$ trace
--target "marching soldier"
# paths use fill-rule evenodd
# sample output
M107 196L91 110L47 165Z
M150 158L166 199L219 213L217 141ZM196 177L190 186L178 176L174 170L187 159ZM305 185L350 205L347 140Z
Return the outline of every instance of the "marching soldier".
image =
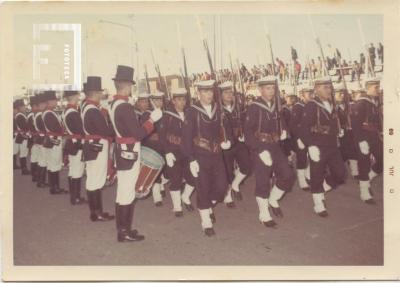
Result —
M162 143L160 138L161 126L162 126L161 121L154 122L154 131L143 140L143 145L150 148L154 150L162 156L164 156L164 151ZM157 177L153 185L152 190L153 201L156 207L162 206L162 177L163 171L157 176ZM153 109L154 108L164 109L164 93L159 91L155 91L157 92L151 94L150 99L153 105ZM152 110L148 110L142 114L142 120L143 122L147 121L150 117Z
M377 99L380 93L380 79L372 78L367 80L365 84L366 90L366 94L361 94L356 102L355 102L352 119L352 127L357 150L357 155L359 171L360 196L362 200L368 204L375 204L370 192L370 181L383 171L383 143L381 134L382 132L382 121L380 120L380 116ZM371 165L371 154L374 158L375 162Z
M90 213L90 220L94 222L97 221L109 221L116 218L112 215L103 211L102 194L102 189L106 181L109 152L109 144L113 135L112 129L108 125L106 120L100 110L100 101L102 97L101 77L87 76L86 91L86 97L81 116L82 118L83 129L85 133L85 142L83 146L83 159L86 164L86 187Z
M277 93L278 89L276 77L272 76L260 78L257 82L261 96L249 106L245 126L245 140L252 151L253 157L253 166L256 179L256 187L255 191L256 199L259 209L259 220L267 227L272 227L276 225L269 212L269 206L276 216L282 217L283 215L278 202L281 199L285 192L290 190L294 182L294 176L287 159L280 146L279 141L287 138L287 131L282 119L278 120L279 115L277 107L278 101L276 101ZM275 174L276 181L271 190L271 173Z
M62 162L62 138L64 134L63 128L61 123L61 119L55 111L57 104L57 99L55 91L49 90L45 92L47 103L46 110L43 112L42 117L45 129L46 129L46 136L44 140L43 145L46 149L47 155L47 162L48 178L50 189L50 194L54 194L67 193L64 189L60 188L60 181L59 172L61 171L63 163Z
M118 66L116 75L114 81L117 93L114 97L110 107L110 116L116 135L116 143L115 158L117 170L118 182L116 202L116 224L118 233L116 238L120 242L128 242L144 240L144 236L139 234L137 230L131 230L132 221L135 203L135 185L139 174L140 164L140 151L141 141L154 130L154 122L158 121L162 115L162 111L158 108L151 112L148 119L141 125L138 120L133 107L128 101L131 96L131 91L132 87L135 83L133 79L134 69L127 66Z
M176 217L180 217L183 215L182 206L182 201L187 211L192 211L194 210L190 200L190 196L194 189L194 180L189 168L189 161L182 151L182 129L185 117L184 112L186 105L187 90L183 88L179 88L172 92L172 102L170 107L166 110L164 112L160 134L163 145L167 167L165 169L166 173L169 177L170 183L170 191L174 212Z
M27 121L26 110L25 102L23 98L20 98L14 101L14 107L16 110L15 120L16 124L16 130L17 134L15 138L15 142L17 146L17 150L19 154L20 166L23 175L29 175L30 171L27 168L27 158L29 150L28 149L29 129Z
M137 115L137 116L139 123L142 119L142 115L150 108L150 104L149 100L150 94L146 92L142 92L138 94L137 101L136 101L134 106L135 110L135 112Z
M28 115L28 126L30 134L31 141L31 145L30 150L31 150L30 161L31 172L32 178L32 182L37 182L38 178L38 167L39 149L39 145L37 142L37 138L38 134L35 127L35 123L34 118L39 109L38 108L38 96L33 94L30 98L31 111Z
M197 193L197 207L199 211L201 219L201 225L206 236L211 236L215 235L212 222L215 222L215 216L211 208L219 202L222 202L227 191L228 185L222 151L230 148L232 139L230 135L231 131L226 119L223 119L223 113L217 106L213 100L215 85L215 80L197 82L197 87L199 94L199 101L191 105L185 113L185 120L183 128L183 149L190 162L189 166L191 172L195 179L195 185Z
M290 125L291 118L293 105L297 102L297 96L292 93L285 95L285 102L286 102L282 107L282 117L284 121L287 126ZM293 141L291 136L290 135L290 131L289 134L287 138L281 141L281 146L283 150L283 151L288 158L290 166L292 166L293 156L292 154L293 150Z
M67 101L66 107L63 113L64 126L67 133L67 138L65 144L65 150L68 155L69 165L68 179L69 183L70 201L72 205L77 205L85 203L85 199L81 197L81 181L84 171L84 163L82 160L82 148L84 136L85 134L83 130L82 121L78 108L79 97L80 93L77 91L68 91L64 91L64 97Z
M225 204L230 208L236 207L232 198L232 194L237 200L242 200L242 196L239 187L241 183L250 173L250 160L249 151L244 142L243 125L245 117L245 113L243 112L234 105L238 102L234 100L237 99L234 95L233 86L232 82L228 81L219 85L222 97L222 101L224 105L224 115L230 125L232 132L232 145L230 149L222 151L224 158L229 186L229 188L224 200ZM235 162L238 168L235 171Z
M316 97L305 105L304 113L300 127L302 129L300 132L301 139L308 148L308 152L310 157L310 186L314 204L314 210L319 216L324 217L328 216L325 204L325 193L340 184L344 182L345 174L345 169L338 145L338 135L339 133L338 122L332 100L333 90L331 79L325 77L315 80L314 92ZM330 175L326 177L326 169L329 167Z
M307 168L309 168L307 164L307 148L301 139L301 130L302 132L301 123L302 119L305 105L313 98L313 89L309 87L303 87L300 91L300 100L294 104L292 111L292 118L290 122L290 132L292 136L296 155L296 166L297 178L299 186L302 190L307 191L309 190L309 186L307 180Z

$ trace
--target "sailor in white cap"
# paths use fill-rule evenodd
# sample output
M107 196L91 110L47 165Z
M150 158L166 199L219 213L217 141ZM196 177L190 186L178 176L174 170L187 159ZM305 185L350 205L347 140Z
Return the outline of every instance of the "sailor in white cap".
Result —
M183 215L182 206L182 201L187 211L193 211L194 209L191 204L190 197L194 189L194 178L189 169L189 161L182 151L182 129L185 117L184 112L187 101L187 92L185 88L178 88L172 91L172 98L171 105L164 111L164 115L161 121L161 129L160 136L164 147L166 163L167 165L165 169L166 175L169 177L170 185L169 189L173 206L173 211L176 217L180 217Z
M338 121L333 108L332 96L333 89L330 77L323 77L315 80L314 92L316 97L306 104L302 121L300 126L302 130L300 134L301 139L308 148L308 152L310 157L310 186L314 204L314 210L316 214L322 217L328 216L325 204L325 192L329 191L336 187L344 182L345 174L345 167L337 144L338 134L339 134ZM325 178L326 168L329 167L330 175Z
M238 95L234 93L233 83L231 81L227 81L219 85L219 87L221 92L225 118L227 119L231 126L232 130L232 144L231 148L227 150L223 150L224 159L226 167L228 182L230 186L223 202L230 208L235 207L232 196L238 200L242 200L242 196L239 187L241 183L250 173L251 164L250 159L249 150L247 146L245 145L244 140L243 126L245 118L245 110L239 101ZM237 164L237 168L235 170L235 163Z
M190 162L190 170L195 180L197 195L197 205L200 215L202 228L206 236L212 236L216 233L213 228L213 224L216 220L212 209L218 202L222 202L228 188L228 185L222 151L230 148L231 144L231 131L227 122L223 117L223 113L214 100L215 80L209 80L200 82L196 84L199 95L199 101L192 104L185 113L185 120L183 128L183 149Z
M287 159L280 146L280 141L286 139L287 135L287 128L283 119L278 120L279 115L277 107L279 100L277 80L274 76L268 76L257 81L258 86L261 96L248 107L247 115L244 130L246 143L251 149L253 156L252 160L256 181L255 195L259 210L259 220L267 227L272 227L276 225L269 212L269 206L276 216L282 217L283 215L278 202L282 197L284 193L292 188L295 178ZM271 175L275 173L276 181L271 189Z
M365 82L366 93L361 93L358 99L355 103L351 119L353 132L357 150L359 173L358 177L360 188L360 196L363 201L368 204L371 204L375 203L370 192L370 181L383 171L383 143L381 135L383 125L380 114L377 101L380 95L380 80L376 78L370 78ZM375 162L371 165L371 156L374 157Z
M143 113L148 110L149 110L150 106L150 100L149 102L150 94L146 92L140 92L137 97L137 99L134 106L135 110L135 114L136 113L139 120L140 121L141 121Z

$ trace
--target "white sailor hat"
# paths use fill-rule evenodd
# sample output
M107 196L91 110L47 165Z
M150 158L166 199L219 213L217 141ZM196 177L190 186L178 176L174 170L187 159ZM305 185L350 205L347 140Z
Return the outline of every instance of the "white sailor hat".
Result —
M337 83L339 84L334 84L334 87L335 91L345 91L346 89L343 83Z
M354 93L359 92L366 92L366 89L362 87L356 87L352 89L353 94Z
M213 88L215 84L215 80L204 80L206 81L201 81L196 83L196 85L198 89L199 90L205 89L203 90L211 89Z
M312 86L306 85L302 86L300 89L300 91L303 91L310 92L314 90Z
M324 77L316 78L314 82L314 85L328 84L329 82L329 84L333 82L332 81L330 77L331 76L326 76Z
M219 87L222 91L225 90L232 89L233 87L233 83L230 81L226 81L222 83L219 86Z
M172 96L175 97L183 97L181 96L185 97L187 94L187 90L184 88L178 88L173 91L172 92Z
M153 93L150 95L150 98L156 99L160 99L164 97L164 93L160 91L157 91Z
M146 92L143 92L139 93L137 98L140 99L148 99L150 96L150 94Z
M257 84L258 86L274 84L277 82L277 78L274 76L268 76L261 78L258 80L257 79Z
M380 82L380 78L376 77L370 77L372 78L367 78L365 81L365 85L372 84L379 84Z

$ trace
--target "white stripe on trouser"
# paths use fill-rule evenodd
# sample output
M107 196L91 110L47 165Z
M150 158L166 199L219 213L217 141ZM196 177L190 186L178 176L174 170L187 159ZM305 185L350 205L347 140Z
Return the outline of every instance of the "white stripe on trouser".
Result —
M39 145L38 158L38 165L41 167L47 167L47 149L41 145Z
M55 145L51 148L47 150L47 169L51 172L57 172L61 170L62 168L62 147L61 142L59 145Z
M26 158L28 156L28 152L27 141L28 140L24 139L21 144L18 144L19 152L19 157L22 158Z
M31 163L37 163L39 161L40 145L36 144L33 144L31 150L31 154L30 159Z
M98 153L97 159L91 161L87 161L86 164L87 179L86 180L86 189L89 191L94 191L103 187L106 181L108 164L108 153L109 149L108 145L108 141L104 139L101 139L100 142L103 146L102 151Z
M135 198L135 187L139 173L140 167L140 156L134 164L130 170L117 170L117 177L118 181L117 190L116 203L123 205L127 205L133 202Z
M85 164L81 160L82 154L82 150L79 150L76 155L68 155L69 163L69 169L68 176L75 179L76 178L80 178L83 176Z
M15 141L15 137L13 140L13 155L16 155L17 154L19 149L18 145Z

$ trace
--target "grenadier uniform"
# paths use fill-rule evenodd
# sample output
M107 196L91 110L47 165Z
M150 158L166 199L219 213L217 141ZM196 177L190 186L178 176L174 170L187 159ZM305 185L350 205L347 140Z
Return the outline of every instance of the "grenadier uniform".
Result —
M173 210L176 216L178 217L183 215L182 208L182 201L187 211L194 211L193 207L191 204L190 197L194 189L194 179L189 168L189 161L182 151L182 134L184 121L185 117L184 112L178 112L175 107L171 104L171 106L165 110L161 123L162 125L160 135L165 153L165 157L167 165L165 169L170 181L170 186L169 188L173 206ZM172 92L173 98L178 97L186 97L187 93L186 89L182 88L179 88Z
M30 171L27 168L27 158L29 150L28 148L29 130L26 114L20 108L25 106L24 99L20 98L14 102L14 107L18 110L15 116L16 130L17 133L15 138L15 142L17 146L17 151L19 154L20 166L22 171L22 175L29 175Z
M318 97L316 97L305 105L304 113L300 128L301 128L300 135L301 141L308 147L308 151L310 158L310 187L314 203L314 210L320 217L326 217L328 214L325 207L325 192L329 191L344 182L345 174L345 169L343 160L338 147L338 138L339 130L337 116L330 101L323 101ZM330 78L320 78L315 81L315 85L324 84L332 84ZM329 168L330 174L326 175L326 168Z
M227 178L229 184L229 188L224 200L225 204L229 207L235 207L232 196L238 200L242 200L242 195L239 186L244 179L249 175L251 166L249 150L244 141L243 127L245 119L245 109L237 109L240 107L235 107L235 101L233 105L224 105L224 117L229 124L232 131L232 144L230 149L223 151L224 160L226 168ZM219 85L220 91L229 90L233 90L233 86L232 82L228 81ZM237 167L235 170L235 163Z
M152 149L162 156L164 156L164 152L163 145L160 138L161 127L162 127L161 121L154 122L154 129L151 134L146 137L143 141L143 145ZM163 171L157 176L157 177L153 185L152 190L153 201L156 206L162 206L162 196L161 192L162 188L162 177ZM164 93L158 91L151 94L150 99L154 98L155 99L161 99L164 97ZM143 113L142 118L143 123L149 119L152 112L151 110L147 110L147 111Z
M87 178L86 179L86 187L89 205L91 221L108 221L114 219L114 216L103 211L102 194L102 189L106 182L108 161L109 157L109 144L113 135L113 131L109 127L106 120L101 112L99 103L88 98L86 98L81 114L84 132L85 132L85 141L83 147L83 160L85 161ZM101 77L88 77L87 79L86 92L97 91L102 91L101 86Z
M381 134L383 125L380 116L378 105L376 98L377 94L368 95L369 94L360 96L355 103L351 118L352 122L352 127L357 150L357 155L359 171L360 196L363 201L369 204L373 204L374 202L370 192L370 181L376 176L382 172L383 168L383 143ZM367 88L369 84L379 84L380 83L379 79L372 78L365 82ZM375 162L371 165L371 156L373 156Z
M19 167L17 163L18 153L18 146L16 142L15 143L15 139L17 135L17 127L16 123L15 116L17 112L17 104L15 103L18 98L14 98L13 101L13 170L20 169L20 165Z
M118 242L143 240L144 236L138 234L138 231L131 229L135 203L135 186L139 175L140 165L140 161L141 141L154 130L153 122L154 114L150 114L149 119L141 125L138 120L133 106L129 101L129 96L121 95L115 95L110 106L110 116L116 136L115 161L117 172L118 183L116 201L116 224L118 232ZM117 81L125 81L134 84L133 77L134 69L127 66L118 66L116 75L113 80Z
M276 224L270 215L268 207L270 207L276 216L283 216L278 201L282 198L283 194L292 188L294 181L294 176L292 170L289 165L287 157L283 152L279 142L287 137L286 127L282 118L278 122L278 110L276 107L276 102L268 103L261 97L250 104L248 108L245 126L245 141L250 148L253 156L252 160L256 181L255 195L259 210L259 220L267 227L274 227ZM272 76L263 78L257 81L258 86L277 84L276 78ZM275 183L272 188L271 179L273 173L276 179ZM280 128L279 124L283 125Z
M86 203L85 199L81 198L81 180L84 173L85 165L82 159L83 140L85 135L83 128L81 116L78 110L78 105L68 103L63 113L63 117L64 127L67 133L64 150L67 155L68 155L69 165L68 177L69 183L70 201L72 205L81 204ZM64 91L64 98L72 96L79 95L79 91Z
M190 162L190 169L192 174L195 178L195 186L197 194L197 207L199 210L202 228L207 236L213 236L215 233L211 223L215 221L215 216L211 208L217 203L223 201L228 188L228 184L222 150L230 147L232 137L230 135L231 131L226 119L222 119L222 113L215 102L205 106L198 101L189 107L185 113L185 120L183 128L183 150ZM215 80L210 80L197 83L198 91L214 89L215 85ZM225 132L225 141L220 132Z
M46 131L46 136L44 140L43 145L46 149L47 157L47 162L48 178L50 189L50 194L56 194L65 193L66 191L60 188L60 179L59 172L61 171L63 163L62 160L62 139L64 132L59 115L54 111L55 107L48 105L45 111L43 112L42 117ZM57 99L55 91L48 90L50 91L45 91L46 99L48 101L57 101Z
M38 110L37 111L38 101L38 95L34 95L30 97L30 103L32 111L28 114L28 126L29 130L30 140L28 143L30 148L30 165L32 178L32 182L37 182L38 178L38 166L39 150L39 146L36 141L38 133L36 132L34 117Z
M44 124L42 115L47 103L46 96L45 92L40 92L37 97L37 101L40 109L34 114L34 123L37 135L35 141L38 146L38 158L37 181L37 187L43 188L47 186L46 182L47 162L46 157L47 159L47 149L43 145L46 134L46 130Z

